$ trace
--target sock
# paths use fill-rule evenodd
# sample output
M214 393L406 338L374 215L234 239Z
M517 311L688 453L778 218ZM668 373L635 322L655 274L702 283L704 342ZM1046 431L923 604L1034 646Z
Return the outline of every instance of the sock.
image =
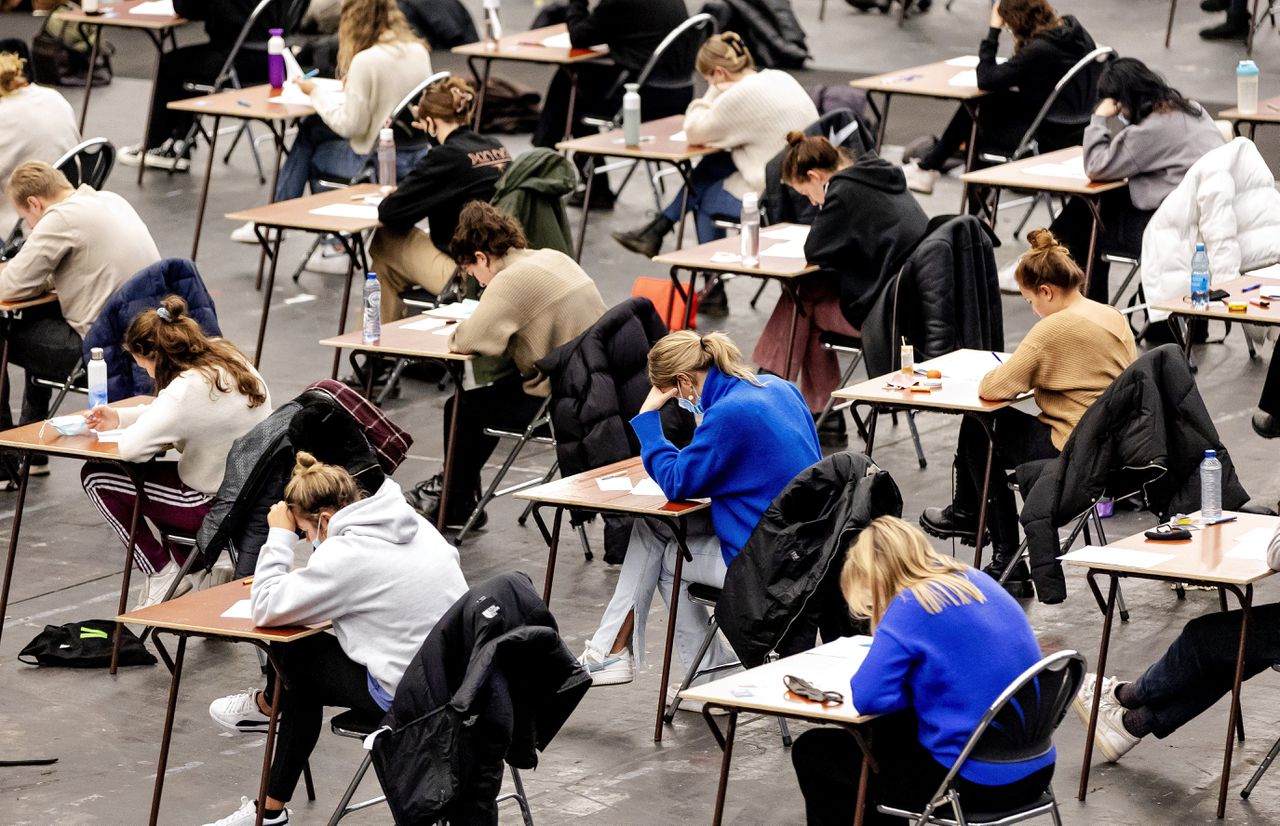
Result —
M1126 709L1138 709L1142 704L1133 696L1134 690L1134 684L1131 682L1117 684L1114 694L1120 705Z
M263 807L263 820L272 820L279 817L283 813L284 809L283 807L279 808Z
M1149 711L1144 708L1126 710L1122 717L1122 724L1126 731L1133 736L1139 738L1144 737L1152 732L1154 722Z

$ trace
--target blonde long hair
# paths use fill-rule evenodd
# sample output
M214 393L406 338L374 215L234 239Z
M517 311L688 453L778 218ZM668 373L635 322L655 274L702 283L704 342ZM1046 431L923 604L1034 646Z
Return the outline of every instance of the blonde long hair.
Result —
M337 58L337 70L340 77L345 76L355 55L381 42L385 35L390 33L392 42L424 43L413 30L395 0L343 0L339 25L339 46Z
M744 380L760 387L760 382L743 361L741 351L728 336L720 332L714 332L703 335L691 330L680 330L668 334L655 343L651 348L648 359L648 375L651 385L658 388L675 387L678 376L706 370L713 365L723 374Z
M0 52L0 97L6 96L28 85L24 69L26 61L15 53L9 52Z
M879 624L892 600L900 593L909 590L915 599L929 614L938 614L947 606L985 602L985 596L964 574L970 569L962 563L937 553L918 529L898 517L884 516L874 520L863 530L848 552L841 572L840 587L851 611L858 616L868 618L873 629Z

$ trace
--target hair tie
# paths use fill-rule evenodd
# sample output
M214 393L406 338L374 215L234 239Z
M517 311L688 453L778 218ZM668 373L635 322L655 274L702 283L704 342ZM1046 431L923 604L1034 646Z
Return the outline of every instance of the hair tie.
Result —
M171 322L174 320L168 309L163 306L159 306L156 310L157 315L166 322Z
M743 57L745 54L745 47L740 38L736 36L731 38L727 37L722 38L722 41L731 48L738 57Z

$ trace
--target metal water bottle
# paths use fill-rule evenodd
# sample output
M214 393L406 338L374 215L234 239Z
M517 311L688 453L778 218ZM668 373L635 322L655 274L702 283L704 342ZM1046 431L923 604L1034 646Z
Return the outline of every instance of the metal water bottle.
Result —
M639 84L627 82L623 99L623 122L624 142L627 147L636 147L640 146L641 108L641 98L639 92Z
M268 62L268 72L270 87L276 91L280 91L283 87L286 77L286 69L283 55L285 47L283 36L283 29L274 28L269 30L269 39L267 44Z
M741 227L740 233L741 257L744 266L755 266L759 264L760 224L760 214L757 192L746 192L743 197L740 221Z
M102 348L96 347L91 349L91 358L87 367L88 385L88 404L91 409L108 404L108 385L107 368L104 358L104 352Z
M502 31L499 16L500 0L484 0L483 4L484 12L483 32L482 39L485 49L494 50L502 36Z

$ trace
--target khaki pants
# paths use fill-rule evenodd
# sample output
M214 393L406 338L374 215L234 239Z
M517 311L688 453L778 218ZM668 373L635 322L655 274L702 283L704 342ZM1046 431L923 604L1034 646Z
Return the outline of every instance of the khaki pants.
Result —
M381 320L385 323L405 317L405 307L399 297L400 293L415 286L421 286L433 294L438 294L446 287L456 268L454 261L435 246L428 234L414 227L407 232L398 232L383 228L376 232L369 249L373 269L378 275L381 286Z

